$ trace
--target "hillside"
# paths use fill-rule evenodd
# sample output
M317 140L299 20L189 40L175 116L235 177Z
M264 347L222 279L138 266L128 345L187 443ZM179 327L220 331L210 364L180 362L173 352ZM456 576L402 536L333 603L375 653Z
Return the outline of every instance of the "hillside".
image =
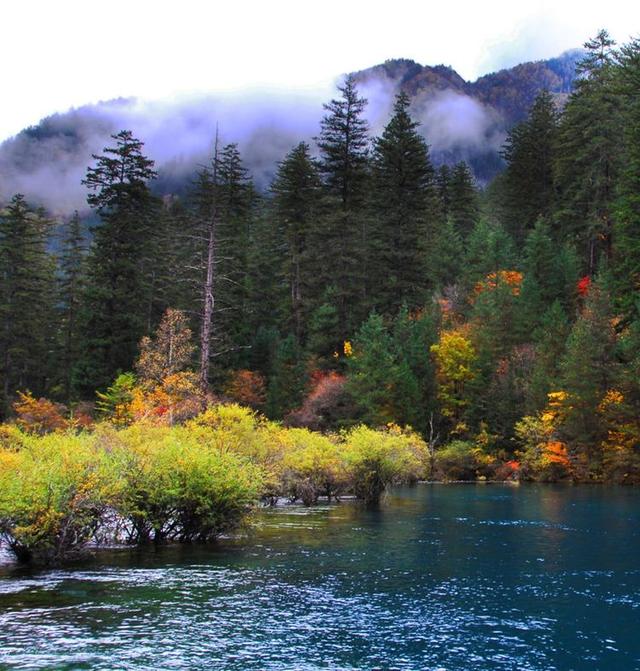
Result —
M19 191L59 214L85 207L85 191L80 182L93 153L101 151L111 133L127 127L145 141L148 152L161 172L156 188L162 193L183 191L195 166L205 161L218 122L225 142L237 142L258 186L264 189L270 182L277 162L301 139L311 140L317 133L323 104L334 92L307 94L257 92L227 96L203 96L167 102L146 102L135 99L118 99L85 106L46 118L0 145L0 201ZM433 161L437 164L468 160L479 182L486 183L502 168L499 152L508 129L523 118L537 93L545 87L561 101L571 89L575 63L582 53L577 49L550 60L526 63L467 82L451 68L443 65L424 66L407 59L391 60L355 74L361 89L370 102L366 113L374 134L386 123L394 95L401 88L412 97L412 113L421 121L421 131L430 145Z

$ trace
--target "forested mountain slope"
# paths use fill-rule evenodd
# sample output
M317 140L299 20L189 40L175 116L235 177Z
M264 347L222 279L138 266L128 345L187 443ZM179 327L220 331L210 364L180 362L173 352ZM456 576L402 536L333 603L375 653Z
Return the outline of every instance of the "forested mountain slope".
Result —
M159 194L184 193L194 168L205 161L218 123L223 139L237 142L259 188L267 187L274 175L276 163L297 140L311 141L317 130L323 97L318 94L268 93L257 92L232 96L202 96L168 102L149 102L133 99L119 99L86 106L50 116L0 145L0 199L6 200L16 191L60 214L70 214L75 208L86 208L85 192L79 184L93 153L101 151L112 134L126 127L145 140L148 152L156 162L160 176L153 189ZM361 93L370 101L365 114L374 131L383 128L398 90L406 92L412 100L412 114L421 123L420 132L430 145L435 165L466 160L479 180L485 184L503 165L498 153L508 130L525 116L536 95L544 88L562 100L571 89L576 61L582 52L577 50L547 61L527 63L482 77L474 82L465 82L454 70L445 66L422 66L410 60L391 60L355 74Z

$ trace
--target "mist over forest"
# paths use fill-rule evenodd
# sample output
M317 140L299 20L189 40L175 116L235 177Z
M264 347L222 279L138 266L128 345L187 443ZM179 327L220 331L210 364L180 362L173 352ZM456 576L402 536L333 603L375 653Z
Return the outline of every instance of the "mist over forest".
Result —
M224 142L236 142L259 190L268 187L279 163L292 146L303 140L312 143L318 132L323 103L331 97L333 90L259 90L221 94L202 94L170 100L115 99L53 115L0 144L0 200L19 192L58 215L87 210L86 189L80 184L93 153L99 153L108 142L110 135L126 127L145 142L146 152L155 162L160 176L153 188L158 194L185 193L195 170L209 160L217 125ZM419 132L427 140L435 166L467 160L478 182L484 185L505 166L499 154L509 129L524 118L537 93L548 89L561 105L573 86L575 64L583 51L577 49L550 60L527 63L467 82L448 66L422 66L410 60L395 59L354 74L361 93L369 102L364 113L374 136L386 125L396 93L403 90L411 97L411 114L420 123Z
M638 97L640 42L618 46L603 29L580 50L548 61L527 63L467 83L450 68L396 59L343 77L330 92L272 95L260 92L168 102L113 101L50 117L0 146L4 203L0 213L0 415L26 432L94 431L98 425L181 427L215 407L237 403L282 426L334 436L363 425L376 432L372 445L384 445L383 432L399 432L401 445L418 445L418 465L404 478L640 482L640 261ZM313 503L323 488L299 484ZM286 468L277 487L280 496L289 486ZM377 500L385 487L378 482L370 495ZM349 491L363 494L353 478Z

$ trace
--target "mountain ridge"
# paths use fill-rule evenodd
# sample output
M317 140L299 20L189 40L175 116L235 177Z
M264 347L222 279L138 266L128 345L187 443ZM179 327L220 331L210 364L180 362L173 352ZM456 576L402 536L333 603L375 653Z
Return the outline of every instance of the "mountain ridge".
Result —
M48 116L0 144L0 203L18 191L57 214L85 208L86 192L80 183L93 153L99 153L109 140L110 134L129 127L145 143L148 155L155 160L161 176L156 188L162 193L183 191L195 169L206 161L217 123L221 126L224 142L237 142L259 188L267 188L277 163L300 140L313 141L323 111L319 96L293 93L282 95L239 94L234 97L209 95L174 101L146 101L136 98L119 98L75 108ZM583 52L577 48L552 59L523 63L482 76L472 82L464 80L452 67L443 64L422 65L410 59L396 58L353 73L363 96L369 100L367 114L373 135L380 132L387 121L395 94L402 89L412 98L412 110L431 149L434 164L468 161L480 183L487 183L501 168L500 150L509 129L524 118L537 93L544 88L550 91L562 105L575 79L575 64Z

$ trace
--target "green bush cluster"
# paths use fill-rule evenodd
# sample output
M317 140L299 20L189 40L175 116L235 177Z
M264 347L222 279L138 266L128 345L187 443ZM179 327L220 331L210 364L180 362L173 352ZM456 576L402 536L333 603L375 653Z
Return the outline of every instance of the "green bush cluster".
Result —
M286 429L238 405L213 406L182 426L159 426L140 422L122 429L105 421L92 431L31 434L3 427L0 443L0 536L19 560L55 563L76 556L91 543L146 543L208 541L239 526L251 508L261 500L268 502L283 497L312 506L321 496L334 497L353 493L368 504L376 504L389 484L414 481L425 475L426 453L424 442L414 433L394 427L377 431L363 426L335 435L324 435L304 429Z
M470 441L455 440L438 450L435 455L433 479L444 481L468 481L477 479L479 476L494 477L498 462L485 452L481 447Z

